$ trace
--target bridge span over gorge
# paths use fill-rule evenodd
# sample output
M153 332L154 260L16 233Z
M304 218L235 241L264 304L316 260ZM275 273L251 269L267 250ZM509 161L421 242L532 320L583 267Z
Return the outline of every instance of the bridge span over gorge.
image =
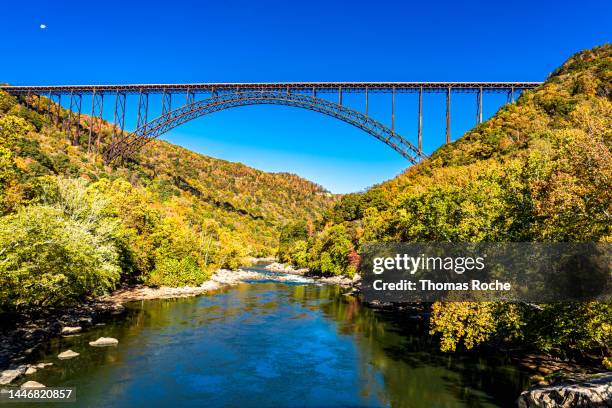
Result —
M314 111L343 121L361 129L389 146L414 165L426 156L422 149L423 136L423 93L441 93L445 94L446 114L445 142L449 143L451 139L451 95L455 93L471 93L475 95L476 111L475 124L481 123L483 116L483 95L487 93L505 93L507 103L512 103L521 92L540 86L541 82L290 82L285 83L220 83L156 84L0 86L0 89L16 96L39 112L46 114L51 121L64 130L68 139L74 144L86 144L89 152L96 151L102 154L108 163L131 155L149 141L184 123L208 114L236 107L261 104L285 105ZM396 97L402 93L418 93L417 136L408 137L396 131ZM370 116L369 94L389 94L390 123L385 124ZM364 101L360 109L352 108L343 102L343 94L360 94ZM130 131L125 129L127 105L132 99L136 116L135 127ZM159 115L151 119L150 106L156 100L160 108ZM109 135L103 135L103 121L111 122L112 128ZM82 112L84 97L88 108L88 112ZM108 103L112 107L112 120L109 113ZM102 149L100 140L105 137L104 141Z

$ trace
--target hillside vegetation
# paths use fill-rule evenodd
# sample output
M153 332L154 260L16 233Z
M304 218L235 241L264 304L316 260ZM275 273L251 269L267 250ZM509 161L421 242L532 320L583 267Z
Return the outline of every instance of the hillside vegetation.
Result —
M203 156L163 141L153 141L133 158L113 167L106 166L99 155L87 154L87 116L83 117L80 143L67 141L64 133L48 121L46 113L51 106L48 99L43 99L41 115L27 106L37 106L35 98L21 100L0 91L0 311L16 311L33 307L65 305L113 289L122 280L140 281L153 285L198 285L216 268L238 268L247 256L276 255L280 226L298 220L315 221L336 199L321 187L292 174L263 172L240 164ZM111 127L106 122L102 126L102 147L109 142Z
M417 242L432 241L456 242L495 241L612 241L612 48L609 44L574 55L537 89L523 93L516 103L506 105L490 119L468 132L460 139L439 149L431 157L392 180L373 187L364 193L347 195L327 213L323 222L314 230L302 222L286 226L281 237L280 255L282 260L311 268L325 274L353 274L359 264L357 251L363 243L381 241ZM461 344L468 348L493 338L509 341L522 341L548 351L609 356L612 350L612 305L597 303L533 305L491 303L451 303L432 305L431 333L440 336L442 350L453 350Z

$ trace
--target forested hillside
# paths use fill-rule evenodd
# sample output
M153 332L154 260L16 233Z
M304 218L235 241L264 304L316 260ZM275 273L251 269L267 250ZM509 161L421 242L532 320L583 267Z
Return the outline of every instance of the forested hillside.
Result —
M163 141L153 141L134 157L112 167L105 165L100 155L87 153L88 117L83 116L80 143L67 141L64 133L46 119L50 100L43 99L40 114L33 98L20 100L0 91L0 312L38 306L60 305L78 301L84 296L111 290L123 279L158 285L200 284L215 268L237 268L247 256L276 255L280 226L299 219L314 222L336 199L321 187L292 174L263 172L240 164L203 156ZM105 123L102 127L102 149L109 141L111 126Z
M282 234L280 254L283 260L312 268L326 274L353 274L358 264L357 252L362 243L380 241L422 242L427 241L459 242L466 241L612 241L612 48L609 44L574 55L539 88L524 93L517 102L505 106L493 117L465 134L462 138L441 148L421 164L410 168L397 178L373 187L364 193L347 195L327 213L317 232L309 232L304 223L288 225ZM539 306L495 303L454 303L433 305L430 331L440 336L442 350L453 350L461 344L468 348L492 338L529 342L542 350L610 355L612 342L612 305L596 303L544 305Z

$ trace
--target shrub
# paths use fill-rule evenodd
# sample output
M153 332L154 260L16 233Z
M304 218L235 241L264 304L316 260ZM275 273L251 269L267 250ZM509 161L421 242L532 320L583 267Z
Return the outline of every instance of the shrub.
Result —
M147 284L154 286L170 286L174 287L181 286L198 286L210 276L199 268L195 258L189 256L180 260L173 258L164 258L159 260L156 264L155 268L148 277Z
M87 295L100 294L113 288L119 279L120 273L116 250L112 243L92 233L89 228L78 221L66 217L61 210L47 206L35 205L23 209L14 214L0 218L0 310L5 311L25 309L38 306L58 306L72 304Z

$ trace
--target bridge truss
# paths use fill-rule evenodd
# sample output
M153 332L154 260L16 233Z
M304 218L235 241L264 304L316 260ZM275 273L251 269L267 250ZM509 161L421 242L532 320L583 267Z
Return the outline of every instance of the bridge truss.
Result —
M361 129L387 144L413 164L425 157L422 148L423 93L444 93L446 102L446 144L451 141L451 94L456 93L476 93L476 125L482 122L483 93L506 93L508 103L513 103L518 93L540 86L540 82L290 82L285 83L216 83L168 84L80 85L23 86L0 86L0 90L22 97L41 112L44 98L48 99L46 113L52 122L64 128L68 139L75 144L80 144L82 130L88 131L87 145L88 151L99 151L105 99L111 98L113 112L111 137L103 153L107 162L133 154L149 140L157 137L179 125L207 114L235 107L259 104L271 104L297 107L314 111L339 119ZM395 131L395 99L397 93L418 93L418 117L417 144L413 144ZM390 93L391 124L387 126L369 116L369 97L371 93ZM125 132L125 118L129 95L137 95L136 126L132 132ZM364 96L364 110L360 112L343 104L343 96L347 93L358 93ZM149 98L152 94L160 98L161 114L149 122ZM88 129L81 126L83 96L91 96L91 110L88 121ZM184 94L184 103L172 110L173 99ZM62 111L62 96L66 106L67 110ZM338 101L329 101L329 95L336 97Z

